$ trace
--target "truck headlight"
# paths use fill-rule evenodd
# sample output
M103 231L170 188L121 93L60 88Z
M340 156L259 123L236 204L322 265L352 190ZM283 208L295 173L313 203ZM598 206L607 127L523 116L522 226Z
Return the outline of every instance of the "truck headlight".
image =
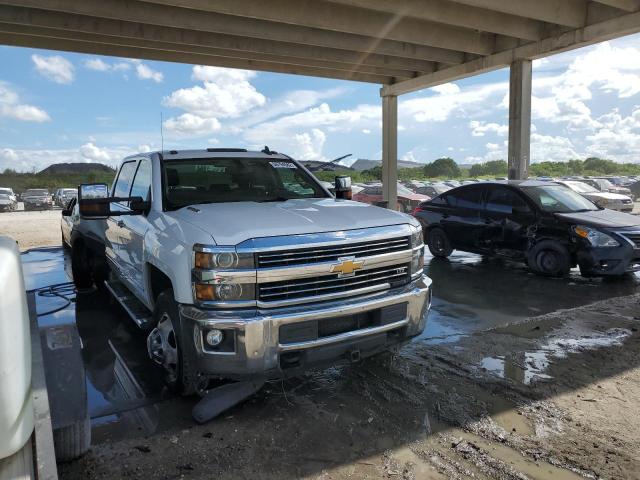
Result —
M422 227L413 227L413 231L411 235L411 244L412 248L416 248L423 245L423 232Z
M253 254L247 253L237 253L233 247L205 247L195 246L194 267L207 270L215 269L220 270L247 269L254 268L254 263Z
M251 284L225 283L214 284L208 283L195 283L195 290L196 298L198 301L219 302L225 302L242 301L255 300L255 286Z
M597 230L590 227L584 226L575 226L573 229L576 235L587 240L592 246L597 247L616 247L620 245L618 241L609 235Z

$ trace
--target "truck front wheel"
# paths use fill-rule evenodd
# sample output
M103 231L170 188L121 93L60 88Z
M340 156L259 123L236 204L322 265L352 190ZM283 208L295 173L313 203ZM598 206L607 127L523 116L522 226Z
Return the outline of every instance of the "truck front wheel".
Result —
M182 395L191 395L198 392L198 377L197 372L193 371L191 361L194 351L194 346L189 343L189 336L183 339L181 333L181 325L178 308L172 289L167 289L158 296L154 310L154 320L156 325L147 338L147 347L150 358L164 369L165 377L165 382L170 389Z

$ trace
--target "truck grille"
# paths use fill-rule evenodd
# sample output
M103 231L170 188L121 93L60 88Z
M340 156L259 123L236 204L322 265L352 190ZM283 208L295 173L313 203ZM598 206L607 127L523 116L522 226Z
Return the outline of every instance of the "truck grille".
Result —
M640 248L640 232L634 232L632 233L620 233L634 244L636 248Z
M410 237L396 238L372 241L335 246L325 246L309 248L296 249L273 252L257 253L257 264L258 268L266 268L310 264L333 261L345 256L364 257L402 251L411 248L410 241Z
M410 279L409 272L409 265L404 264L391 267L387 266L373 269L357 271L354 276L340 278L338 275L328 275L259 284L258 289L258 300L264 302L275 302L290 301L344 292L347 297L349 292L380 285L381 289L398 286L408 283Z

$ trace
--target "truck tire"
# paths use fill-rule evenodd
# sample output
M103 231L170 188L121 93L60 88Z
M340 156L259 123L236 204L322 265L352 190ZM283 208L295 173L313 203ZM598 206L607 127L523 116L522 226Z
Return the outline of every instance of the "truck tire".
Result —
M184 396L191 395L198 392L199 374L193 370L191 361L195 354L193 342L190 336L181 334L182 332L178 306L172 289L166 289L157 298L153 312L155 327L149 334L147 338L147 347L150 358L164 369L165 384L172 390Z
M444 230L438 227L428 230L427 241L428 247L432 255L436 257L446 258L450 256L453 251L450 241Z
M88 414L84 419L70 425L54 430L53 435L55 453L56 461L61 462L70 461L78 458L84 454L89 450L91 441L91 426Z
M565 246L558 242L553 240L542 240L533 246L529 251L527 255L527 259L529 266L534 273L545 276L556 277L562 277L568 275L570 268L570 255Z

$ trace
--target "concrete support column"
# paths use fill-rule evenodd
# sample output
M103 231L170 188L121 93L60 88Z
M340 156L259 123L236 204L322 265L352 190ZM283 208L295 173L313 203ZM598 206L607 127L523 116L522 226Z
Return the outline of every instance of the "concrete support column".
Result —
M530 160L531 101L532 83L532 60L517 60L511 64L510 69L509 121L508 162L508 179L527 179Z
M388 208L395 210L397 207L397 110L397 96L392 95L382 97L382 171L383 197L387 204Z

